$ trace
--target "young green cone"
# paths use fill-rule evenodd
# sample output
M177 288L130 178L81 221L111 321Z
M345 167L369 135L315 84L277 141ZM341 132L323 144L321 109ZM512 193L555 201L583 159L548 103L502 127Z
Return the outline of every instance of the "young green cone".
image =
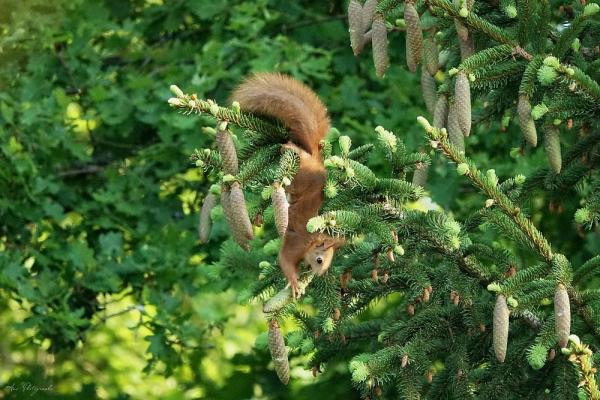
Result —
M216 140L217 146L222 159L223 165L223 170L225 174L237 175L238 171L238 162L236 150L231 134L228 129L220 129L220 126L223 122L220 121L217 125Z
M570 333L571 315L569 297L566 288L561 282L556 288L554 298L555 326L555 331L560 347L564 348L567 346Z
M269 321L268 342L269 347L276 372L281 382L287 385L290 377L289 362L287 356L287 349L282 335L276 320Z
M506 302L506 298L501 294L497 296L494 310L493 321L493 344L496 357L499 362L503 363L505 359L507 350L509 325L509 311Z
M210 215L212 210L216 204L217 200L215 195L212 193L208 193L204 199L201 210L199 220L198 230L199 240L203 243L207 243L208 241L211 229L211 219Z
M471 106L470 83L466 72L461 70L456 77L455 88L455 98L456 112L458 119L458 123L464 136L469 136L471 128Z
M373 57L374 64L377 76L382 77L389 65L388 48L387 29L383 17L377 14L374 18L372 26L372 35Z
M562 162L560 139L560 133L558 128L554 125L550 125L545 128L544 145L550 167L554 173L559 174L561 170Z
M533 147L537 147L537 134L535 124L533 119L531 113L532 108L527 95L520 95L519 98L517 109L519 117L519 120L524 139Z
M363 8L357 0L350 0L348 7L348 18L349 28L351 47L355 56L358 56L362 51L364 46L364 42L363 38L364 34L363 13Z
M282 186L278 183L274 184L274 189L271 196L273 205L274 213L275 224L279 235L282 237L284 236L287 229L288 223L288 211L289 205L287 200L285 191Z
M404 14L404 18L406 25L406 52L407 64L411 72L416 72L417 66L421 60L423 43L423 36L420 22L420 18L413 2L408 1L405 3Z
M427 109L429 113L433 114L435 109L437 98L437 89L436 85L435 80L429 73L425 67L422 67L421 72L421 85L422 93Z

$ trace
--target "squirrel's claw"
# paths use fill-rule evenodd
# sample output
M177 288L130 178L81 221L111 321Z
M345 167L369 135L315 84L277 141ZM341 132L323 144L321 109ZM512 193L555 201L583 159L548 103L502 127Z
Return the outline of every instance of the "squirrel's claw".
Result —
M298 299L304 294L305 290L301 287L296 279L294 279L294 280L287 283L286 288L289 287L291 291L292 297L294 300Z

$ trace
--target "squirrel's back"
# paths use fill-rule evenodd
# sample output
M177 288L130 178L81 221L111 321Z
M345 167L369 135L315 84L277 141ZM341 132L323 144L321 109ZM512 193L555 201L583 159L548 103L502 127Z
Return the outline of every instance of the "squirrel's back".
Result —
M250 77L237 87L231 96L232 100L239 102L242 110L254 113L273 117L279 119L291 130L292 141L314 156L319 154L319 144L329 129L329 119L326 108L316 94L309 88L302 83L291 77L277 73L259 73Z

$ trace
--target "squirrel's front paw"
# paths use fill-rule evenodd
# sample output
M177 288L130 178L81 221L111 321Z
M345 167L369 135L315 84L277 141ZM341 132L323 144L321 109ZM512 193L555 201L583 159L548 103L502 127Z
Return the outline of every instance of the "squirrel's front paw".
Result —
M293 299L297 299L301 297L302 294L304 294L304 291L300 286L297 279L293 279L293 280L288 283L288 284L290 288Z

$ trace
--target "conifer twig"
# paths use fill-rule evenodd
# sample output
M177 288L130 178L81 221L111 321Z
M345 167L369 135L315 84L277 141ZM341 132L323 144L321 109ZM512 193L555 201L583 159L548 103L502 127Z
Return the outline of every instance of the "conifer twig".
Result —
M253 132L259 132L270 135L274 140L274 142L285 142L288 137L287 130L283 125L271 123L264 120L251 114L242 112L234 107L222 107L212 100L206 100L198 99L195 94L189 95L184 93L176 86L172 84L171 91L178 96L169 99L169 104L173 107L187 114L197 113L198 114L204 113L210 115L220 121L226 121L246 130L249 136L253 137Z
M425 118L419 116L418 120L424 128L427 136L431 141L433 146L440 150L446 157L457 164L467 165L465 175L470 179L472 183L489 197L493 204L497 205L517 226L527 237L542 258L546 261L548 265L552 265L552 259L565 257L557 253L554 255L550 245L543 235L533 224L528 218L522 215L520 209L503 193L499 190L497 185L491 182L475 167L471 161L449 143L445 129L433 128ZM600 330L594 320L590 309L581 299L577 294L572 291L571 297L577 308L577 313L587 325L597 340L600 340Z
M426 130L428 138L435 143L445 156L457 164L466 164L468 168L465 174L472 182L474 185L482 191L513 221L532 243L534 247L546 262L551 263L553 258L552 250L550 245L543 235L533 224L529 219L522 215L521 211L505 194L501 192L497 185L492 183L460 152L450 144L444 131L429 126Z

